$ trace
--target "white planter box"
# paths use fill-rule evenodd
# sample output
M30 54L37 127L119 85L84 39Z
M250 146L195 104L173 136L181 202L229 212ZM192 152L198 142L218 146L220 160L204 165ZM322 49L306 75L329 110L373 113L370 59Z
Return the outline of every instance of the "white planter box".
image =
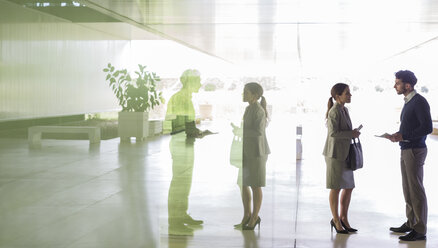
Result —
M163 131L163 121L161 120L149 120L149 135L150 137L156 135L161 134Z
M148 137L149 130L148 113L146 112L122 112L124 111L118 113L118 134L122 140L126 140L132 137L136 137L137 140L142 140Z

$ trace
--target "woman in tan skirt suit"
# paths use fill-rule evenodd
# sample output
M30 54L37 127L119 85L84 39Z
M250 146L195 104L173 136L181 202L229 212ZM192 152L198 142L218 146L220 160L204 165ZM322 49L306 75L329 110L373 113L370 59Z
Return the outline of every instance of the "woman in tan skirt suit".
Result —
M258 215L262 204L262 188L266 183L266 163L270 150L267 141L265 131L267 119L266 101L263 95L263 88L257 83L249 83L244 86L243 101L249 103L249 106L246 108L243 120L243 150L242 173L242 200L244 208L244 215L240 224L235 226L241 226L243 230L253 230L258 224L260 228L261 219ZM253 198L253 210L251 213L251 190Z
M349 86L343 83L338 83L333 86L331 90L331 96L328 102L328 109L326 115L328 133L323 153L327 165L326 176L326 187L330 190L329 201L333 218L330 222L332 228L334 227L337 233L347 234L349 232L355 232L358 230L351 227L348 220L348 210L353 189L355 187L353 171L347 167L346 161L349 151L350 144L352 139L359 137L360 133L357 129L353 129L348 110L344 105L351 102L351 96ZM338 209L339 195L342 189L340 204L340 214L338 214Z

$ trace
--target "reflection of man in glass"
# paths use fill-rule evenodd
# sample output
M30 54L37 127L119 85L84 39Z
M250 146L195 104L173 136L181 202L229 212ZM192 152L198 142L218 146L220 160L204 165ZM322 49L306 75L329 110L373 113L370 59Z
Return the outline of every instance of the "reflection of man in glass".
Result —
M194 162L194 144L195 138L200 138L209 133L207 131L203 132L195 127L195 111L192 100L192 93L197 93L201 87L200 80L200 73L196 70L186 70L180 78L183 87L169 99L167 110L166 120L172 122L172 136L170 142L170 150L173 162L172 167L172 179L169 190L168 201L168 212L169 234L180 235L193 235L193 229L204 223L202 220L195 220L187 213L188 207L188 199L191 187Z
M180 90L171 97L168 103L166 116L166 120L172 122L172 133L176 133L184 130L187 122L190 123L195 121L195 111L192 100L192 93L197 93L201 86L200 79L200 75L198 70L185 70L180 79L183 86ZM186 130L186 133L189 132L191 136L195 136L200 133L199 130L193 129L192 125L190 130Z

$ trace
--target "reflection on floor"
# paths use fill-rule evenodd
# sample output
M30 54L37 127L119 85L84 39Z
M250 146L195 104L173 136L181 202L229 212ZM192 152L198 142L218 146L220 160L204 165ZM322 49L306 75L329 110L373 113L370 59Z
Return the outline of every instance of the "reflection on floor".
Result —
M105 140L96 146L89 146L88 141L74 140L42 140L42 148L29 150L25 139L0 139L0 247L207 247L413 247L438 247L438 195L433 193L436 186L438 155L434 152L438 147L437 136L428 138L429 152L425 170L425 182L429 203L429 225L428 240L410 243L399 242L398 236L387 231L390 226L399 225L404 221L404 207L398 163L399 151L397 145L375 137L364 128L361 140L365 150L365 167L355 173L357 187L354 191L350 212L350 223L360 231L356 234L346 235L331 233L329 223L328 191L325 187L325 164L321 154L325 133L324 124L320 122L310 122L303 125L303 160L296 162L295 157L295 125L294 121L271 122L268 132L272 153L268 162L267 186L264 190L264 198L260 216L262 220L260 230L242 232L232 227L241 220L242 209L237 182L238 169L230 164L229 158L231 142L233 137L229 123L213 122L204 127L220 133L190 142L181 136L160 136L145 142L120 143L119 139Z

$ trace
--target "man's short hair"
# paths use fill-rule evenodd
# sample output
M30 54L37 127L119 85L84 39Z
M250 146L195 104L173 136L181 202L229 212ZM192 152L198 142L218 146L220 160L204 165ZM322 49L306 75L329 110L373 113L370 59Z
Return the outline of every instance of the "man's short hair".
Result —
M413 72L412 72L408 70L401 70L395 73L395 75L396 79L400 79L403 83L407 83L411 85L412 87L417 83L417 79Z
M184 71L180 78L181 83L184 85L189 82L189 79L195 77L200 77L200 72L198 70L194 69L189 69Z

